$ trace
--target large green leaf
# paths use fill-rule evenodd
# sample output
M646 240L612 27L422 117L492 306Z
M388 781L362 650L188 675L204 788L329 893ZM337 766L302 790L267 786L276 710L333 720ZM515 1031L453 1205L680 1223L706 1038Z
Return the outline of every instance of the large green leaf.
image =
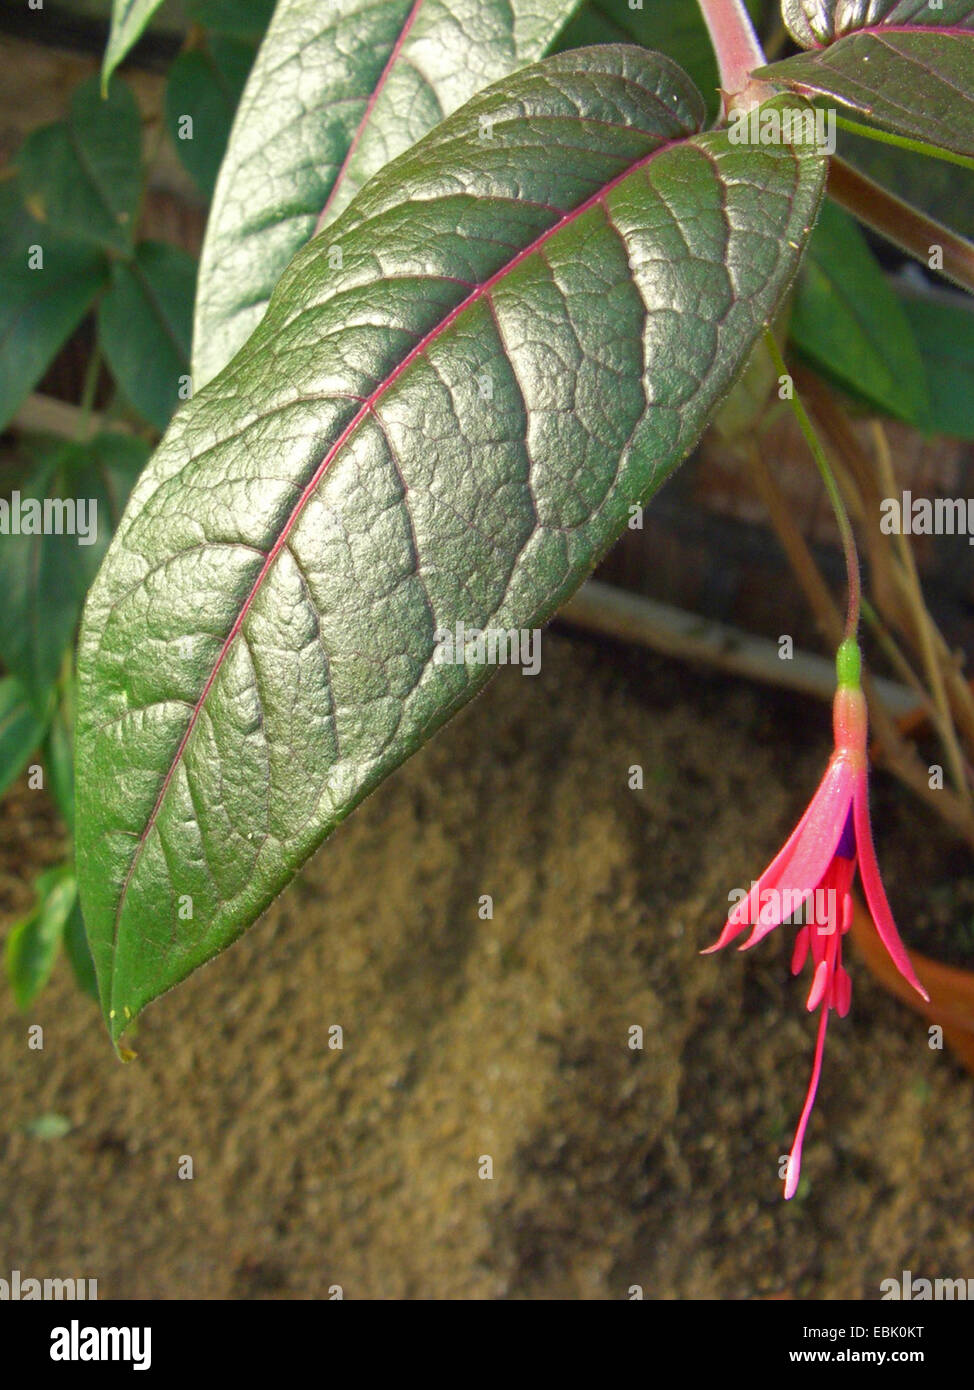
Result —
M681 65L698 87L704 97L709 116L716 115L719 103L718 91L719 77L716 57L697 0L646 0L638 7L629 5L626 0L585 0L556 39L551 51L560 52L592 44L630 42L663 52ZM763 0L747 0L747 7L754 19L764 10Z
M335 218L366 179L484 86L542 55L577 0L328 0L280 0L241 99L217 185L202 252L193 336L193 380L197 390L225 365L259 322L274 286L289 261L319 227Z
M27 395L85 315L107 276L107 262L96 248L61 238L29 216L22 203L17 179L0 183L0 430L7 425Z
M827 202L811 239L799 279L790 326L790 339L821 372L857 398L918 426L925 424L929 410L925 368L908 318L854 220L831 202Z
M718 82L717 64L698 3L661 5L652 2L642 8L634 9L615 0L587 0L569 20L556 42L553 51L562 52L586 45L635 41L645 47L664 52L680 64L697 85L712 110L717 106L713 100Z
M141 123L134 97L122 81L112 81L107 98L101 96L96 78L90 78L73 91L67 119L32 131L21 148L18 164L27 205L32 214L61 236L94 243L116 253L126 254L133 240L135 217L141 189Z
M110 288L100 302L98 313L99 342L120 388L138 411L162 432L180 400L189 396L191 319L197 267L193 258L180 248L164 243L148 241L140 243L130 259L113 263Z
M863 113L882 127L963 155L974 156L974 0L946 0L940 9L923 0L786 0L783 13L795 39L809 51L757 70L759 76L804 95L828 98Z
M484 92L370 182L331 229L299 253L279 283L262 324L226 369L179 412L137 487L87 604L80 645L76 748L78 863L84 913L106 1016L115 1039L146 1003L224 947L251 923L346 814L486 682L490 667L435 660L443 630L536 628L552 615L692 446L791 282L821 195L825 164L811 146L740 147L723 132L697 133L703 100L675 64L639 49L603 46L548 59Z
M23 682L37 710L47 709L50 691L73 638L84 595L95 574L127 495L149 452L140 441L116 434L102 434L80 444L40 438L26 442L32 466L7 497L9 530L0 547L0 591L3 595L4 620L0 627L0 660Z

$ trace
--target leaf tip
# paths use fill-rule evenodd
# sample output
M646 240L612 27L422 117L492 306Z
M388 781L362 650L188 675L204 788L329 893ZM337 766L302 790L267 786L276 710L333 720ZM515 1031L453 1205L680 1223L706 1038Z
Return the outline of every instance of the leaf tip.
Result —
M138 1055L134 1049L122 1041L124 1035L134 1024L136 1016L128 1006L124 1006L121 1010L110 1008L105 1015L106 1022L111 1040L117 1056L124 1064L133 1061Z

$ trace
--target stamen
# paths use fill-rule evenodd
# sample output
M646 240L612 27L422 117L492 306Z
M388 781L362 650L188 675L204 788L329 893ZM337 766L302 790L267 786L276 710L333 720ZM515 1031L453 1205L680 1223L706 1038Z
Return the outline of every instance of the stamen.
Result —
M809 1012L814 1011L822 1001L829 983L829 960L822 960L816 967L806 1006Z
M843 902L842 929L843 934L847 933L850 929L852 922L854 908L852 899L850 894L846 893Z
M791 972L794 976L800 973L804 965L808 955L810 944L810 934L807 926L803 926L799 931L796 937L791 964Z

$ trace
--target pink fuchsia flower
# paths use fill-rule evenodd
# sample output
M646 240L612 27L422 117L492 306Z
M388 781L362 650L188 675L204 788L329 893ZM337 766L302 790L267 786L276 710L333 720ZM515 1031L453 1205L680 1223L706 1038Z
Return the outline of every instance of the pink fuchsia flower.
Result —
M900 974L925 1000L929 997L916 976L895 924L880 876L872 838L868 801L867 708L859 682L859 651L854 639L847 639L838 650L837 667L839 682L833 708L835 746L825 773L804 815L779 854L731 911L717 942L704 953L722 949L749 927L751 933L739 949L750 949L790 916L801 920L792 958L792 972L798 974L811 954L813 973L807 1010L821 1009L812 1074L787 1165L784 1196L788 1200L797 1191L804 1137L820 1079L829 1012L833 1009L844 1018L851 1003L851 980L841 960L842 940L853 918L850 888L857 864L870 913L882 942Z

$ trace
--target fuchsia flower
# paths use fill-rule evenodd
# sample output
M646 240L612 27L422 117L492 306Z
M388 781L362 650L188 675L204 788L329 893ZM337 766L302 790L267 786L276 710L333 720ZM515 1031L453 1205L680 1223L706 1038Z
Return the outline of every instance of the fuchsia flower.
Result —
M801 919L792 960L792 973L798 974L811 953L814 973L807 1001L808 1011L821 1010L811 1078L788 1161L784 1195L789 1200L797 1190L804 1137L820 1078L829 1012L833 1007L841 1018L848 1014L851 998L851 980L841 961L842 938L852 922L851 886L857 863L869 909L882 942L901 975L927 1000L928 995L916 977L892 917L876 861L869 816L866 701L859 685L859 650L852 638L840 646L837 662L839 681L833 708L835 747L821 782L801 820L779 854L731 912L718 940L705 954L723 948L750 926L750 934L739 950L753 947L789 916Z

